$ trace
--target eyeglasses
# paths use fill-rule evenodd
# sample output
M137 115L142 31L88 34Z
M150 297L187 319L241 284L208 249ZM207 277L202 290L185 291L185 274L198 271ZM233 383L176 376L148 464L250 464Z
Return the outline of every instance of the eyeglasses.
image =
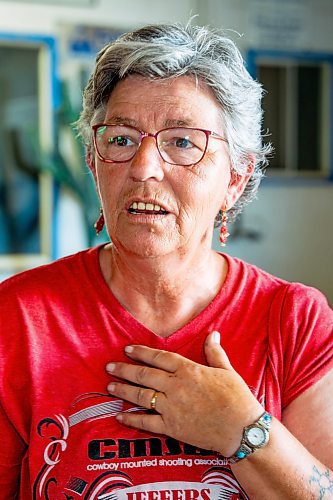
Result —
M120 125L98 123L92 127L94 135L94 144L97 155L103 161L109 163L118 163L127 162L133 159L139 148L144 138L151 137L155 139L157 148L160 155L164 161L170 164L182 166L190 166L199 163L203 158L207 150L209 137L221 140L227 142L227 140L214 132L207 130L188 127L175 127L162 129L154 134L153 133L143 132L129 125L119 124Z

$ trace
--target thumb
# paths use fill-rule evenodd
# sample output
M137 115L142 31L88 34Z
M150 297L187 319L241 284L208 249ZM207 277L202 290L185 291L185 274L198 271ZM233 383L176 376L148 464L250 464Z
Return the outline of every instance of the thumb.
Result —
M207 361L209 366L217 368L232 369L230 362L227 355L223 349L220 344L220 332L214 331L207 336L204 348Z

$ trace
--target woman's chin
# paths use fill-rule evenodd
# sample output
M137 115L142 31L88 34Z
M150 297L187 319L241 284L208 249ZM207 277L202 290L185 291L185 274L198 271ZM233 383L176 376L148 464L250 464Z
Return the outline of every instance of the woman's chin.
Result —
M139 235L134 238L126 237L125 239L113 240L114 245L121 252L122 252L144 258L157 258L165 256L173 252L177 253L179 244L171 239L152 234L148 234L144 237Z
M112 242L119 252L124 252L130 254L148 258L162 256L174 251L176 252L180 242L179 234L174 224L171 228L160 224L118 224L118 226L109 232Z

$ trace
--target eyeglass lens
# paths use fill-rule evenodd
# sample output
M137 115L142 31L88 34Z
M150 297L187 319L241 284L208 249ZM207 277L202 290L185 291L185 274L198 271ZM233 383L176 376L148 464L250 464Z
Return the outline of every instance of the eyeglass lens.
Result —
M180 128L171 128L163 130L157 133L156 138L157 147L162 158L166 162L185 166L195 164L201 160L205 152L207 144L207 137L204 131L196 129ZM139 148L141 141L142 133L134 128L120 125L102 125L96 129L96 145L99 155L106 160L118 162L126 162L133 158Z

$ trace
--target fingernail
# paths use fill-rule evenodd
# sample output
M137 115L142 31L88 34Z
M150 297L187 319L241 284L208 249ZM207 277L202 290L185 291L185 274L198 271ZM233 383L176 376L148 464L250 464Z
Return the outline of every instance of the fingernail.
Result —
M112 383L108 385L107 388L109 392L113 392L115 388L115 384Z
M126 346L124 350L125 350L126 353L132 353L134 349L133 346L129 346L131 345L127 346Z
M220 344L220 333L218 331L214 331L213 334L213 342L219 344Z
M123 420L123 416L121 414L117 414L115 418L117 418L115 419L121 422Z
M112 373L113 372L115 368L115 364L113 363L109 363L108 365L107 363L106 369L107 371Z

